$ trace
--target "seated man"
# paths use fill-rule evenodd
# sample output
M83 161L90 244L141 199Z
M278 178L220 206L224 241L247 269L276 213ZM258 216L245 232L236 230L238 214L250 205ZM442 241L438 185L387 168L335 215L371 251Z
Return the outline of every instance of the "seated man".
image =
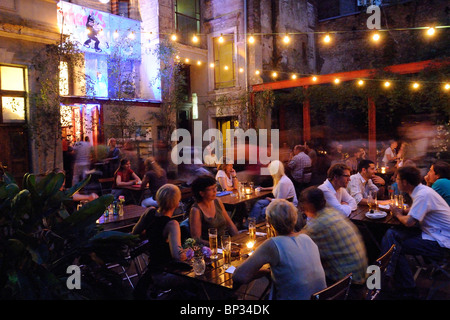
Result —
M327 173L328 179L326 179L324 183L317 187L322 190L324 194L327 207L333 207L346 216L349 216L351 212L357 209L357 204L354 198L349 195L346 189L347 185L350 180L350 169L347 165L340 163L334 164L336 165L331 166Z
M288 165L297 193L297 194L309 184L311 180L312 170L312 163L311 159L305 152L305 145L296 145L293 150L294 155L289 162Z
M309 236L318 246L322 263L325 273L328 285L335 283L351 272L353 275L352 285L353 283L352 297L362 299L365 287L366 273L368 262L365 245L359 232L354 224L335 209L325 207L326 203L323 192L316 187L310 187L301 192L301 203L308 218L310 218L309 222L301 231Z
M402 296L405 297L415 294L415 283L413 274L405 255L419 255L441 259L450 247L450 207L440 195L430 187L421 184L421 175L419 169L410 166L399 168L396 180L400 191L409 193L413 201L411 206L407 215L404 215L403 210L391 205L391 210L396 218L404 225L410 228L392 228L387 231L382 240L381 245L382 252L387 252L394 243L397 248L392 260L387 269L386 275L394 280L395 289L399 289Z
M441 160L431 165L430 170L424 178L428 186L429 186L442 196L446 202L450 205L450 167L449 163Z
M375 175L376 168L374 162L370 160L365 159L360 161L357 167L357 173L350 177L350 181L347 187L347 190L351 196L355 199L356 203L366 205L368 204L368 194L373 191L378 193L379 189L375 184L384 185L385 181L380 177Z

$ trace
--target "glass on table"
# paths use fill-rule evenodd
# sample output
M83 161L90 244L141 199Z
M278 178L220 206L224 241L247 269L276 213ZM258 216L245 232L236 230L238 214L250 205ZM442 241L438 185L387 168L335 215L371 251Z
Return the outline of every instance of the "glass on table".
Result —
M256 239L256 218L252 217L249 217L248 219L248 223L249 237L251 241L255 241Z
M231 266L231 236L229 235L224 235L221 237L222 255L223 253L224 264L224 268L227 269Z
M368 198L367 202L370 210L371 212L374 208L376 211L377 207L377 192L375 191L369 191L368 194Z
M208 231L209 241L209 245L211 250L211 254L210 258L213 259L217 259L218 257L218 241L217 236L218 236L217 232L217 228L209 228Z

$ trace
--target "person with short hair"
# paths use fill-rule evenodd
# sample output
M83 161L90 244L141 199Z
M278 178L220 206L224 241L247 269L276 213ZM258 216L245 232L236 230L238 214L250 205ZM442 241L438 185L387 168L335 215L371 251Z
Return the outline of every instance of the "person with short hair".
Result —
M410 166L405 166L398 169L397 180L398 186L401 192L407 192L410 196L413 202L406 216L401 208L391 205L390 209L395 217L407 228L394 228L388 229L382 240L381 245L382 253L387 252L394 243L397 248L392 258L392 262L388 267L387 272L387 276L393 278L396 287L401 290L402 295L412 295L416 294L414 277L408 261L405 255L420 255L433 258L442 259L446 252L450 247L450 207L442 197L433 189L425 185L421 184L422 178L418 168Z
M327 179L318 188L322 190L324 194L326 200L327 206L334 207L339 211L346 216L349 216L351 212L357 209L357 204L354 198L347 192L346 188L350 180L350 168L345 164L341 163L337 163L330 167L327 173Z
M276 199L268 205L266 212L267 220L276 232L276 236L268 239L261 244L246 261L239 266L233 274L233 287L238 288L242 285L250 282L257 277L268 273L267 269L260 270L265 264L269 264L273 284L270 297L275 300L309 300L311 295L325 288L326 286L325 273L320 260L319 250L317 246L308 235L295 233L295 227L297 220L297 210L293 204L283 199Z
M450 167L449 163L441 160L440 160L432 164L429 171L424 179L428 186L429 186L442 196L446 202L450 205Z
M305 152L306 149L304 145L296 145L293 150L293 156L289 162L288 165L290 172L292 178L297 191L299 192L307 186L308 186L311 180L312 172L312 163L311 159Z
M310 187L302 191L300 201L305 213L309 219L307 224L300 232L306 234L318 245L322 263L326 276L328 286L345 277L349 273L353 274L352 284L354 289L358 289L359 293L362 294L366 278L366 271L368 264L368 260L365 245L358 229L353 223L334 208L326 207L326 202L323 191L316 187Z
M376 184L383 185L385 184L385 180L380 177L375 175L376 170L374 161L369 160L361 160L357 167L357 174L351 175L349 185L348 183L347 190L349 193L355 200L357 204L368 205L368 196L369 192L378 192L379 190Z

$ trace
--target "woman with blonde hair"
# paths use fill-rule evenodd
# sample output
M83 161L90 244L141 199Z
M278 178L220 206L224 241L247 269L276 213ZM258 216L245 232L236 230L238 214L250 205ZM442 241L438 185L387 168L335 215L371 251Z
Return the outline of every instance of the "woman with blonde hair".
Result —
M274 160L269 164L268 168L273 180L273 187L259 188L261 190L272 190L272 193L275 199L287 199L297 206L298 202L294 185L288 176L285 175L284 166L282 162L278 160ZM270 202L274 200L273 198L267 197L268 198L257 201L253 207L249 215L251 217L255 217L258 223L265 219L265 211Z
M268 222L276 232L276 236L270 238L260 245L250 257L236 269L233 275L233 288L237 288L241 285L251 282L259 273L268 272L268 269L259 270L266 264L270 264L271 277L273 283L270 298L274 300L309 300L312 294L325 288L326 284L325 272L321 263L319 249L308 235L294 233L297 220L297 210L293 204L283 199L276 199L268 205L266 212Z
M148 186L148 192L146 195L145 199L141 202L141 206L146 207L155 206L153 207L158 207L158 204L154 197L159 188L168 182L166 171L161 167L153 157L149 157L145 160L144 164L146 172L141 185L141 190L143 190Z

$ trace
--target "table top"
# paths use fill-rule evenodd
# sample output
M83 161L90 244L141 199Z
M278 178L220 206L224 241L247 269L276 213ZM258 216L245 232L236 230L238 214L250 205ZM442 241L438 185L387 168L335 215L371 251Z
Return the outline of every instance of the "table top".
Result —
M358 205L357 209L356 210L351 212L349 216L350 220L355 221L353 222L375 223L379 224L396 225L402 225L400 221L395 217L391 214L389 209L384 209L380 208L379 210L387 213L386 217L379 219L373 219L366 217L366 213L369 211L369 207L366 205Z
M255 191L251 194L247 194L240 198L236 190L232 193L227 195L216 197L221 200L223 204L230 205L236 205L242 203L243 203L257 199L264 198L270 195L273 192L270 190L266 191L262 191L258 192Z
M145 213L145 211L149 209L138 205L124 205L124 216L114 215L110 215L106 218L103 214L97 221L98 226L102 226L105 231L111 230L115 230L131 226L135 224L139 219L141 215Z
M170 272L180 275L185 276L197 281L201 281L210 284L216 285L226 290L232 290L233 288L232 273L225 270L222 252L218 254L218 259L208 261L204 274L199 276L195 275L194 271L173 270ZM261 223L257 225L257 237L253 249L249 249L246 244L250 241L248 231L245 230L232 237L232 257L231 266L235 268L244 262L248 257L250 252L253 251L267 239L265 227L265 223Z

